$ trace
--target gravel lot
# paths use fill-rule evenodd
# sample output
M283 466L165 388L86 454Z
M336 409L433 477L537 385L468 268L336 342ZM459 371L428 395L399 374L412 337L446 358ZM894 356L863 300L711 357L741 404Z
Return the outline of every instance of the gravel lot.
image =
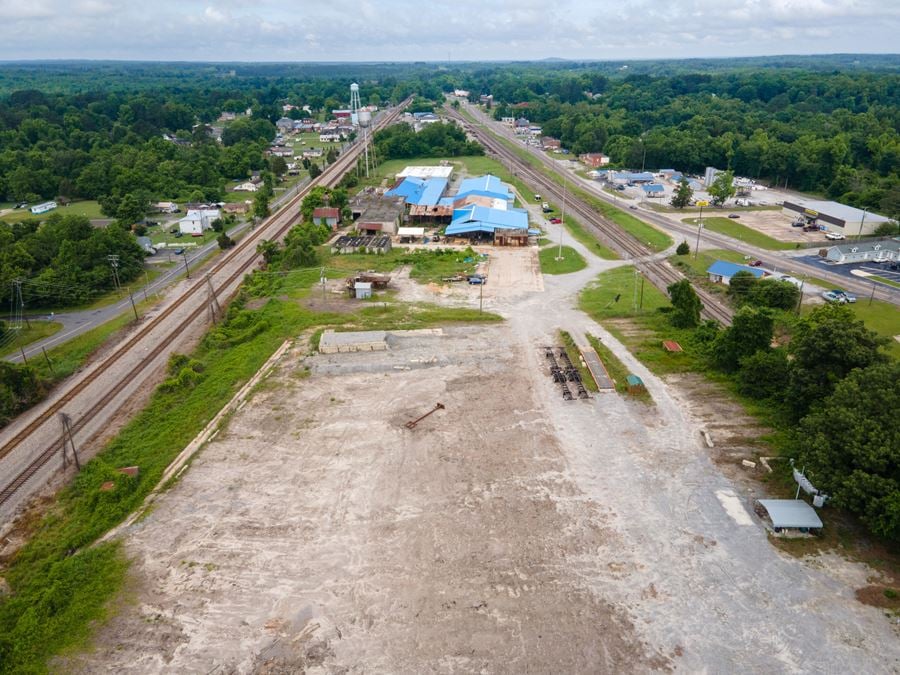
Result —
M900 639L883 614L854 600L853 589L866 582L867 570L833 556L802 562L774 549L751 511L743 488L725 476L698 438L702 420L604 331L572 306L575 291L601 270L621 263L600 261L575 244L591 265L583 272L540 280L526 251L493 252L484 305L509 317L502 325L462 327L389 336L389 351L305 357L303 344L284 356L277 371L147 516L124 536L133 561L132 598L99 633L95 652L57 664L68 671L391 673L450 672L640 672L675 669L697 672L896 672L900 666ZM651 407L608 393L587 401L564 402L547 371L541 351L561 327L583 342L585 331L599 336L648 386L657 405ZM465 286L429 298L466 304L478 301L479 288ZM403 425L438 403L447 406L409 430ZM419 293L400 276L401 296Z

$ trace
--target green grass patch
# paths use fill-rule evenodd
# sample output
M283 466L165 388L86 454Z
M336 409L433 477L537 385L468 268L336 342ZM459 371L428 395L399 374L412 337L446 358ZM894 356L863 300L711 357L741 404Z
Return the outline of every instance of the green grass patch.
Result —
M566 229L573 238L601 258L608 260L616 260L620 258L618 254L600 241L593 235L589 232L576 220L568 215L564 224Z
M873 280L883 284L885 284L895 288L900 288L900 282L890 279L876 275L871 274L864 278L867 280Z
M547 274L566 274L576 272L586 268L587 264L583 257L574 249L568 246L562 246L562 260L557 260L560 250L559 246L550 246L539 251L539 259L542 273Z
M263 277L246 282L245 288L263 288L272 295L262 307L251 310L242 308L242 296L227 309L227 320L212 329L191 356L172 357L167 378L152 396L148 405L98 455L84 466L72 485L61 491L49 513L34 529L33 535L3 572L13 593L0 604L0 672L42 672L53 654L83 646L93 622L103 619L109 602L122 586L126 564L117 545L89 546L139 507L171 461L285 340L318 327L415 328L451 322L500 321L501 317L471 309L446 308L424 303L362 303L359 312L344 315L315 313L296 300L308 296L311 280L301 276ZM131 477L118 473L117 467L139 465L140 475ZM112 480L116 488L100 493L99 486Z
M643 299L641 303L641 274L635 274L634 266L622 266L603 273L580 293L579 307L597 320L615 317L629 317L650 312L670 305L668 297L646 280L643 284Z
M731 237L766 250L788 250L797 248L796 243L782 242L742 224L733 219L713 216L703 218L703 227L708 230ZM698 218L687 218L682 221L693 226L698 225Z
M592 392L598 392L599 389L594 379L586 365L582 363L581 354L580 350L569 333L560 329L559 334L567 355L573 364L579 371L582 381L586 389Z
M596 337L588 333L587 337L589 342L596 352L606 369L608 374L613 381L617 392L634 398L649 404L654 404L653 399L649 392L645 388L642 392L635 394L629 392L626 379L627 376L630 372L617 356Z
M56 213L63 215L83 215L91 219L108 219L109 217L101 213L99 202L91 200L73 202L66 206L60 206L53 210L43 214L35 215L31 213L29 208L21 209L16 209L0 217L0 220L11 223L14 223L30 219L36 219L43 220L50 215Z
M2 345L3 352L10 355L22 348L36 341L49 337L53 335L63 328L61 323L50 321L37 321L31 320L28 326L24 326L20 329L8 332L7 339Z

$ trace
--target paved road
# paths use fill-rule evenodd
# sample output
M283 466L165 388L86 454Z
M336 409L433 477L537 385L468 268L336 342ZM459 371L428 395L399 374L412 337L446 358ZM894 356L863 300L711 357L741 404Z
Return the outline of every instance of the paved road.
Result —
M26 358L41 358L43 349L50 349L58 346L113 319L126 312L132 312L131 301L127 295L120 300L104 307L79 311L58 313L43 315L29 315L30 320L47 320L61 323L63 328L53 335L32 343L24 348ZM151 282L135 289L133 295L136 303L146 300L160 293L185 274L185 264L193 271L198 271L206 264L208 256L219 248L216 240L212 240L195 249L185 249L184 257L173 256L162 249L153 259L162 260L168 255L169 259L181 263L167 270ZM309 182L305 179L289 189L279 194L273 202L273 212ZM235 238L252 226L252 222L244 222L227 231L230 237ZM21 350L4 357L9 361L22 362Z
M809 254L809 249L789 252L765 250L721 234L703 230L700 237L701 243L709 247L725 248L762 260L766 269L799 277L816 276L833 282L836 287L842 287L860 294L872 293L872 284L834 272L822 265L814 264L803 258ZM607 194L597 182L579 176L571 170L561 166L559 162L549 157L541 150L522 144L512 131L500 123L491 119L475 106L463 104L469 114L496 134L514 142L557 173L565 173L572 182L589 191L595 196L621 208L632 205L640 207L637 213L631 212L641 219L673 234L678 238L685 238L693 245L697 235L697 227L686 225L675 218L641 207L640 202ZM875 289L875 297L900 306L900 290L881 286Z

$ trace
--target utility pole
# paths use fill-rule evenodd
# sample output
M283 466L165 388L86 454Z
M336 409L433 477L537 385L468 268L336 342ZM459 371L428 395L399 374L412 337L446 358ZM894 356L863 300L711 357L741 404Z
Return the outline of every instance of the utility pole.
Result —
M871 292L868 304L871 307L876 289L876 285L877 285L875 281L873 281L872 284L872 292Z
M121 258L117 255L113 255L106 255L112 269L114 280L115 286L118 294L121 295L121 288L118 274L119 260Z
M856 241L858 242L861 238L863 227L867 213L868 207L863 208L863 215L860 224L859 230L857 234Z
M60 412L59 417L62 428L62 448L63 468L66 468L68 464L67 449L67 445L71 445L72 453L76 467L80 472L81 467L79 458L70 426L70 418L68 414Z
M129 297L134 314L135 318L135 320L139 320L139 316L134 302L133 294L130 290L129 293Z
M212 323L215 324L217 316L222 312L216 296L214 288L211 281L211 274L207 273L205 277L208 287L208 294L207 301Z
M481 282L479 285L480 289L479 306L479 312L483 314L483 293L484 283L485 279L483 278L482 277Z
M183 251L182 254L185 267L186 271L186 278L190 280L190 271L187 258L187 254L186 251Z
M320 283L322 291L322 298L323 304L325 300L326 284L326 280L325 267L323 266L320 270Z

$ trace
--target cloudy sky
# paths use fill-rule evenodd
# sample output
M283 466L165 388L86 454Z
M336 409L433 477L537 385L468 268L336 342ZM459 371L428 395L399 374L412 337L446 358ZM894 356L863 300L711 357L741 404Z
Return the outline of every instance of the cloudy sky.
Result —
M900 0L460 0L437 2L417 0L0 0L0 60L80 58L91 59L253 61L539 59L543 58L604 59L856 52L863 53L897 52L900 29Z

